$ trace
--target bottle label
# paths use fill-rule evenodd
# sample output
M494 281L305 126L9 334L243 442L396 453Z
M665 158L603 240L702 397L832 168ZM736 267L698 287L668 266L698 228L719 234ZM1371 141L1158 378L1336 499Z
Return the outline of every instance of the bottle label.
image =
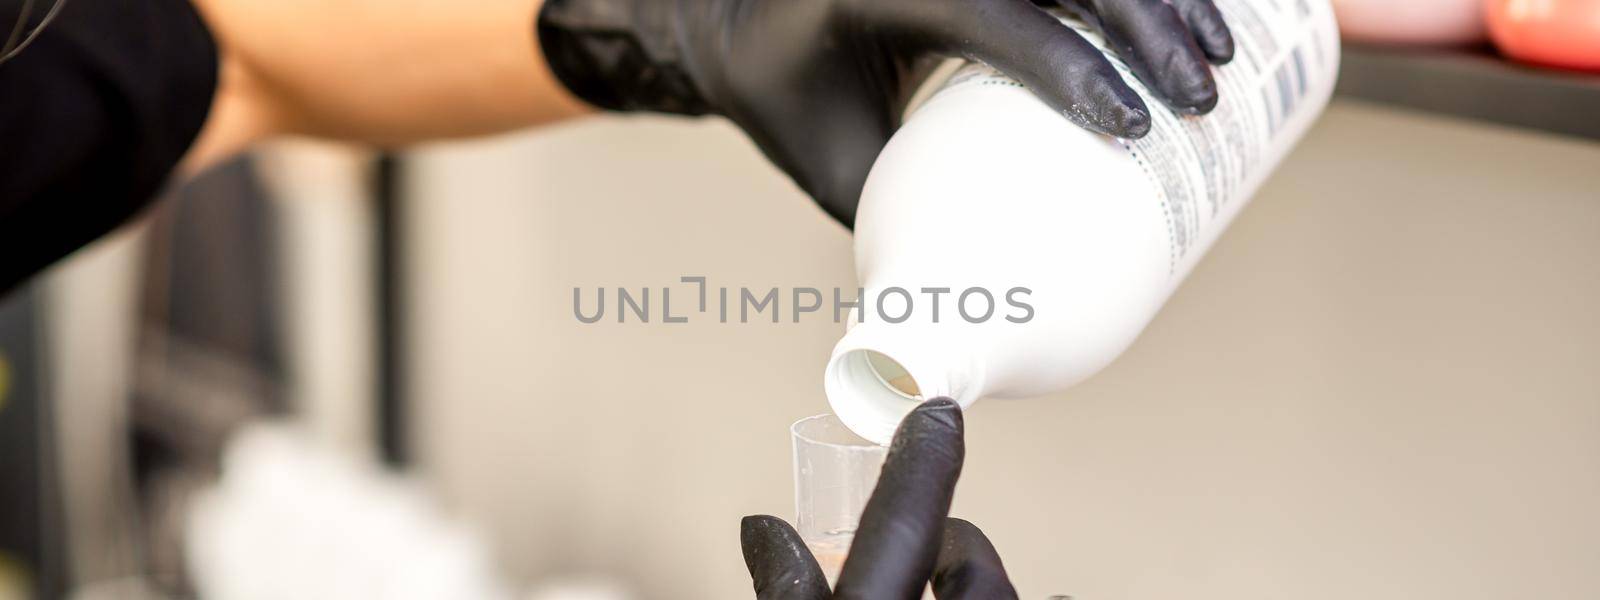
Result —
M1101 50L1152 110L1152 131L1139 140L1117 140L1148 176L1162 204L1170 237L1169 272L1177 274L1186 257L1215 237L1213 224L1234 214L1230 203L1245 201L1298 136L1307 120L1295 118L1311 104L1320 105L1330 94L1337 67L1337 31L1326 0L1215 0L1235 38L1235 56L1229 64L1213 68L1221 101L1211 113L1200 117L1181 114L1167 107L1141 83L1092 28L1072 18L1062 20ZM974 85L1022 85L985 64L963 66L945 85L944 90Z

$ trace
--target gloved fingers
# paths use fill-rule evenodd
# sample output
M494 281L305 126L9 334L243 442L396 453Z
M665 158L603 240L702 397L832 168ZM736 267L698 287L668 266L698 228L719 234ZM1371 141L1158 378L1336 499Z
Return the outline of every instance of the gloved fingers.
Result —
M934 399L916 408L902 421L893 440L877 486L867 504L836 588L835 598L883 600L914 600L920 597L934 569L947 516L964 458L963 423L960 407L949 399Z
M946 521L936 566L932 578L933 591L937 600L968 600L973 599L996 600L1017 599L1018 595L1007 574L996 549L980 529L968 521L952 518Z
M820 567L796 531L782 519L765 515L746 516L741 522L741 546L758 600L825 600L829 595L828 585Z
M1178 12L1201 49L1212 64L1223 65L1231 61L1234 53L1234 39L1221 13L1212 0L1168 0Z
M1085 19L1090 25L1098 28L1118 55L1150 89L1172 108L1189 114L1203 114L1214 108L1218 100L1217 87L1203 51L1176 7L1163 0L1061 0L1064 6L1080 14L1089 13L1093 16ZM1206 21L1208 28L1215 26Z
M986 63L1023 83L1051 107L1086 129L1119 137L1138 138L1149 132L1150 111L1138 94L1123 79L1107 59L1087 40L1026 0L928 0L909 4L917 9L904 17L904 27L922 39L918 42L936 51Z

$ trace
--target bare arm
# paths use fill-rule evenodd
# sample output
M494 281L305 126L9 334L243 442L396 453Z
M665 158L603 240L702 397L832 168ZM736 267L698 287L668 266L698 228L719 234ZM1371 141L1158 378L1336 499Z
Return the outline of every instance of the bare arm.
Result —
M427 140L493 133L560 120L593 110L569 94L549 71L535 38L535 19L541 0L193 0L205 17L222 51L222 70L216 100L201 136L186 158L183 170L190 173L264 138L282 134L298 134L382 145L397 145Z

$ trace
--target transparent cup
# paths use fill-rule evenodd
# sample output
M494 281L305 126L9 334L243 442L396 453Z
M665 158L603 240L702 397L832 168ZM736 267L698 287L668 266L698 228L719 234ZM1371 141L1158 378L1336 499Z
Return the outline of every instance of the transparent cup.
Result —
M824 414L799 420L791 426L794 458L796 529L820 564L830 584L835 582L847 554L863 511L876 483L887 454L887 448L872 443L854 434L833 414Z

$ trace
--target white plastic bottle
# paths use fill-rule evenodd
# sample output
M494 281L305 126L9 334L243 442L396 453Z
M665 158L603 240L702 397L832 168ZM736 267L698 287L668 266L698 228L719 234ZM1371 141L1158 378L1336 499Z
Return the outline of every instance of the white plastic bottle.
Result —
M880 156L866 184L857 217L855 243L858 273L864 292L850 330L836 347L825 372L825 388L834 412L860 436L886 444L901 419L922 399L947 395L966 407L981 397L1025 397L1067 388L1104 368L1130 345L1211 245L1325 107L1334 86L1339 58L1338 33L1328 0L1215 0L1235 35L1236 52L1231 64L1215 69L1220 95L1219 106L1207 117L1183 117L1167 109L1112 58L1153 110L1152 133L1137 141L1112 139L1079 129L1012 80L981 64L965 65L915 111Z

